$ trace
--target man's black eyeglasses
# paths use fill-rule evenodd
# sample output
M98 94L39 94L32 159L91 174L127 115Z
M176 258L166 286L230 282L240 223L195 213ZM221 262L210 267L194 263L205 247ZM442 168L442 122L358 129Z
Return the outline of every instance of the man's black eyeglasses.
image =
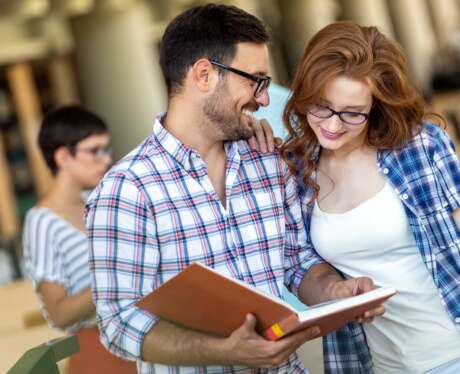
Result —
M234 73L256 82L256 88L254 92L254 97L258 98L266 90L267 90L271 82L271 77L267 76L263 76L251 74L243 71L226 65L213 60L209 61L214 65L220 68Z

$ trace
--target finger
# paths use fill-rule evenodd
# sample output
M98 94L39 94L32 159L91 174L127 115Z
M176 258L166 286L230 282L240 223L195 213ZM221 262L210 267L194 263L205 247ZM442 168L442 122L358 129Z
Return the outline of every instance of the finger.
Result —
M282 145L283 141L281 138L277 137L276 138L275 136L274 141L276 147L280 147Z
M367 277L359 277L361 278L356 278L357 282L358 290L357 292L358 294L367 292L373 290L375 287L373 282L371 278Z
M281 340L281 342L286 341L286 345L280 348L279 354L283 355L286 359L295 351L302 345L306 342L312 340L321 336L321 331L319 327L311 327L313 328L306 329L292 335Z
M248 140L248 143L251 149L257 151L259 151L258 145L255 136L251 136Z
M264 130L260 123L255 118L254 120L253 125L255 138L256 137L259 148L259 149L262 153L266 153L267 151L267 145L266 143ZM255 123L254 122L257 122L257 124Z
M301 344L309 340L312 340L320 336L321 336L321 330L319 326L314 326L312 327L307 329L303 331L300 331L299 335L299 339L301 342Z
M256 319L252 314L248 314L247 313L246 318L242 326L243 329L250 333L255 332L256 320Z
M383 305L380 306L376 308L365 312L363 317L366 319L369 318L374 318L374 317L383 315L385 311L385 309Z
M362 323L368 323L372 322L375 318L375 317L383 315L385 311L385 309L383 305L380 306L374 309L367 311L361 316L357 318L357 322Z
M273 131L267 120L263 119L261 121L260 119L260 124L264 131L266 143L268 148L269 152L273 152L275 147L274 136Z
M304 330L302 330L284 338L278 342L281 343L280 348L282 350L288 349L294 345L298 345L302 344L307 341L314 339L321 336L321 331L319 327L315 326Z

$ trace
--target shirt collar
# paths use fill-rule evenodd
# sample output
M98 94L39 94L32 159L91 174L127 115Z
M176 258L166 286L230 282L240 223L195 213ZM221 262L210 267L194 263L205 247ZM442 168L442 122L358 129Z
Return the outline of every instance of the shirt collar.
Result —
M166 114L165 112L156 115L153 127L153 135L157 142L162 148L182 165L186 171L191 170L193 163L191 161L191 157L201 158L198 153L181 142L165 129L162 123ZM232 161L233 159L239 160L238 143L237 141L224 142L224 145L228 160Z
M153 127L153 135L157 142L166 152L180 163L186 170L190 170L190 158L193 150L189 148L181 142L165 129L162 123L166 114L167 113L161 113L156 116Z

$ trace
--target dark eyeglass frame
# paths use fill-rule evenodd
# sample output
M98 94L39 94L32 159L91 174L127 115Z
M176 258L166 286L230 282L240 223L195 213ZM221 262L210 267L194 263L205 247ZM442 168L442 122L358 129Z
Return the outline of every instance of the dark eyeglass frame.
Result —
M327 109L330 111L330 115L326 116L320 116L307 109L308 113L318 118L324 119L328 119L335 115L339 117L342 122L348 125L354 126L360 125L369 119L369 113L358 112L352 111L336 111L328 106L320 105L317 104L312 106ZM360 122L352 123L346 120L341 116L345 114L358 115L362 115L364 119Z
M270 85L271 81L271 76L262 76L248 73L243 71L226 65L221 63L214 60L210 60L210 63L220 68L234 73L253 81L257 83L256 88L254 92L254 97L258 98L266 90L267 90Z
M112 147L110 146L98 147L100 146L89 148L79 148L76 146L71 146L69 147L71 152L74 156L79 152L88 153L98 159L102 159L104 157L111 157L113 152Z

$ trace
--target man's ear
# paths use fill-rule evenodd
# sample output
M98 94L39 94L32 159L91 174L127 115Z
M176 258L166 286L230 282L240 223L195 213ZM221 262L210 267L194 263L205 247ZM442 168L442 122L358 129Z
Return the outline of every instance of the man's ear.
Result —
M195 85L200 91L204 92L208 92L214 88L217 83L218 77L217 71L209 61L210 60L202 58L196 61L192 67L190 72L192 80Z
M65 169L68 163L73 157L68 147L64 146L60 146L55 150L54 155L54 160L58 169Z

